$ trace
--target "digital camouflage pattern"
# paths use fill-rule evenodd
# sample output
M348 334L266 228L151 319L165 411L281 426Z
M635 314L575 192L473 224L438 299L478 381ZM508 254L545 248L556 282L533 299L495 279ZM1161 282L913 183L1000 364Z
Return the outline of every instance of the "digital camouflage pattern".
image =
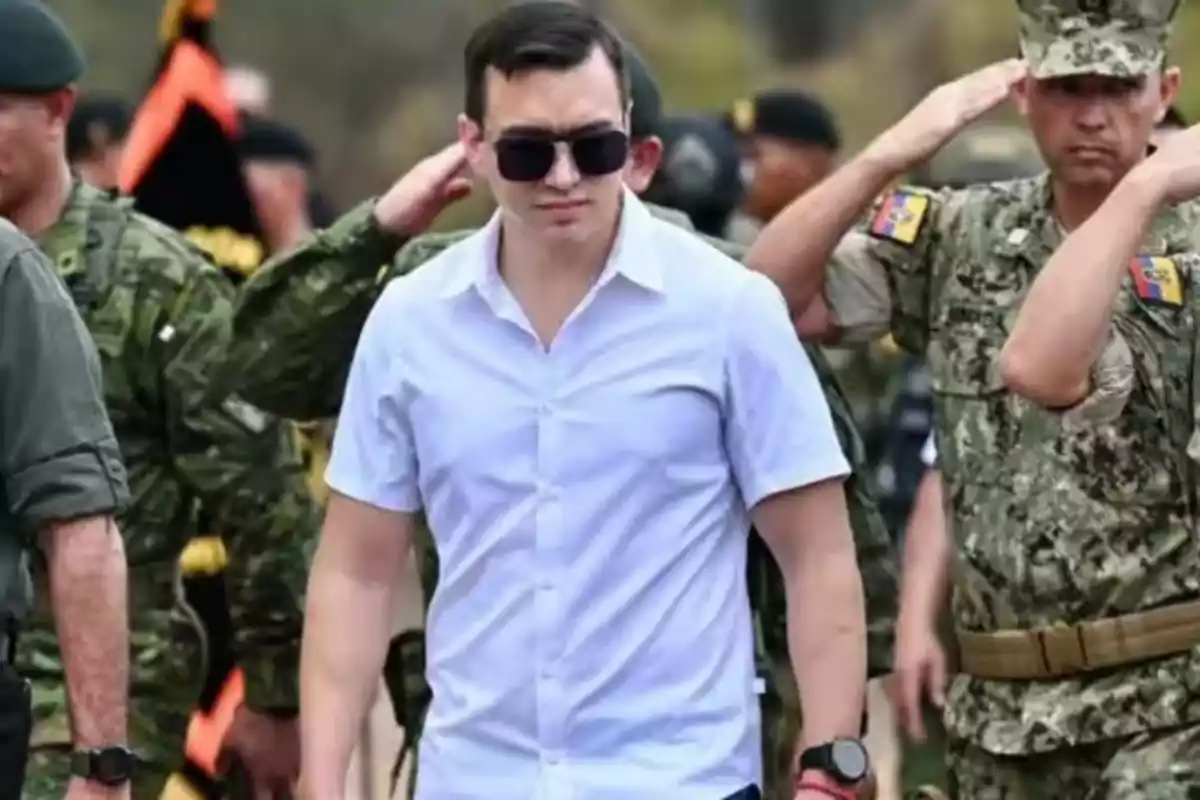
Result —
M1018 759L993 755L962 741L952 743L947 758L955 800L1010 800L1106 800L1188 800L1196 795L1196 765L1200 763L1200 728L1190 727L1180 730L1153 731L1126 738ZM935 795L929 800L941 800Z
M1093 74L1120 77L1139 77L1162 67L1172 22L1182 0L1017 0L1021 51L1035 78L1041 79L1083 74Z
M245 284L236 319L239 342L233 361L242 367L238 392L259 406L303 419L335 415L355 343L370 308L387 282L420 266L473 231L427 234L409 242L396 254L396 242L383 236L373 221L373 201L351 211L307 246L265 266ZM897 590L896 562L893 549L863 472L863 448L840 389L819 351L810 347L808 352L825 390L845 452L857 472L844 483L867 597L869 631L868 658L871 675L890 673ZM798 720L798 701L787 650L782 578L764 547L757 548L761 557L751 558L751 595L758 623L760 667L770 677L764 699L767 766L776 773L773 797L787 794ZM389 690L404 697L398 703L410 734L417 733L430 694L423 675L405 673L403 663L423 663L423 653L414 653L414 640L406 640L389 672ZM418 536L423 588L428 603L437 577L436 555L423 530ZM660 218L690 229L686 215L651 205ZM745 248L728 242L707 239L728 254L740 260Z
M318 523L299 463L283 425L236 398L215 403L208 377L229 348L234 290L228 280L177 232L121 207L106 194L79 182L59 220L39 240L74 297L101 355L106 402L128 470L131 501L120 518L129 568L132 643L131 742L138 752L152 761L137 774L134 797L156 797L168 770L180 763L187 716L199 693L201 656L193 623L176 610L174 588L178 556L191 536L219 531L230 552L229 582L237 650L246 674L247 703L258 710L288 710L297 708L297 673L303 590ZM29 797L61 797L65 759L52 752L70 743L65 692L49 609L40 607L22 637L19 666L34 682L39 754L31 766Z
M1195 535L1196 481L1182 454L1192 429L1190 397L1195 311L1188 306L1142 300L1128 279L1117 307L1115 326L1138 363L1128 401L1115 409L1100 392L1064 414L1045 410L1006 390L996 362L1029 285L1064 237L1051 215L1049 182L1045 176L937 193L905 188L890 193L840 245L827 272L826 293L833 315L850 339L869 340L890 327L900 345L927 358L935 396L938 452L956 547L954 613L957 627L973 632L1058 626L1192 600L1200 593L1200 543ZM946 724L951 735L995 755L1026 756L1200 722L1200 706L1192 690L1200 676L1200 651L1154 662L1061 680L997 681L958 675L947 697ZM1200 220L1200 209L1194 203L1161 214L1145 243L1145 255L1174 257L1184 299L1194 295L1198 276L1191 237Z

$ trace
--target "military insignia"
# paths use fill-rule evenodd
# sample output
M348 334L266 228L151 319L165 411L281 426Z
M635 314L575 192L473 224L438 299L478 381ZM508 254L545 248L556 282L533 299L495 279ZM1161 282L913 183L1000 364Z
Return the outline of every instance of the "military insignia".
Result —
M888 194L872 222L869 231L875 237L890 240L906 245L912 245L918 239L931 199L926 195L908 190L896 189Z
M1136 294L1143 301L1163 306L1180 307L1183 303L1183 283L1178 265L1173 258L1149 256L1139 256L1131 262L1129 268L1133 281Z

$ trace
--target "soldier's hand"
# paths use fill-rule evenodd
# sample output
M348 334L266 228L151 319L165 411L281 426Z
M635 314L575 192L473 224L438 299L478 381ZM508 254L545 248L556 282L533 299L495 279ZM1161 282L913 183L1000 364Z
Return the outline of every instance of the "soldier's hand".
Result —
M901 620L896 629L895 673L893 677L894 702L899 722L914 741L921 742L926 738L923 720L926 697L937 709L943 707L946 678L946 658L935 627L925 623Z
M236 758L248 774L253 785L256 797L290 797L293 787L299 779L300 763L299 733L296 720L279 718L256 712L242 706L237 710L224 744L225 753Z
M1171 205L1200 197L1200 124L1172 136L1137 168L1139 174L1149 174L1162 198L1164 204Z
M471 192L472 182L467 173L466 151L460 143L455 143L420 162L399 179L376 204L375 215L381 229L397 235L414 236L424 232L447 206L461 199Z
M905 172L928 160L946 143L969 124L1008 99L1017 85L1028 72L1025 63L1018 59L1008 59L988 66L937 87L896 124L878 137L869 147L872 156L888 165L897 174Z
M94 781L90 781L83 778L75 777L68 784L63 800L131 800L131 788L129 782L117 787L109 787Z

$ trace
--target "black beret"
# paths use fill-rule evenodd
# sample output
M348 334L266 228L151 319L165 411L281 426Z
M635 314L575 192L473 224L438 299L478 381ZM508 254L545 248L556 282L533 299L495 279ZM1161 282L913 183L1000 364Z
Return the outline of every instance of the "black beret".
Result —
M133 106L128 102L115 96L90 94L79 97L66 130L66 142L68 159L72 161L94 154L106 146L124 140L129 133L133 116Z
M645 201L687 213L699 231L718 236L740 201L743 187L740 176L740 151L737 139L720 118L709 116L665 117L660 124L664 146L662 163L644 196Z
M299 132L285 123L256 114L244 113L241 118L241 131L238 142L239 153L243 159L281 161L296 164L310 169L315 164L315 154L313 148Z
M60 19L38 0L0 0L0 91L18 94L38 94L58 90L77 81L84 69L83 54Z
M830 111L814 97L799 91L776 90L763 92L750 99L737 102L729 118L740 135L765 135L801 144L817 145L836 151L841 145L839 132Z
M630 80L630 90L632 105L630 124L631 137L640 138L658 134L662 111L662 99L656 79L642 56L628 42L623 42L624 56Z

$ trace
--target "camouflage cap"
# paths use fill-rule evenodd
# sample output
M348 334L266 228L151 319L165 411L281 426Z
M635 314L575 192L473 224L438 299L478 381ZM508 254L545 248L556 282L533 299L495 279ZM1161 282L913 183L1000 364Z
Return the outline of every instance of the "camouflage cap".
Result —
M0 0L0 91L18 94L39 94L60 89L76 81L83 72L84 62L82 52L60 19L39 0Z
M1044 171L1045 167L1032 135L1025 128L1014 125L992 124L976 124L962 132L948 143L913 176L916 183L934 188L961 188L969 185L1008 180L1036 175Z
M1164 62L1167 39L1181 0L1017 0L1021 51L1035 78L1042 79L1087 74L1121 77L1138 77L1159 69Z

